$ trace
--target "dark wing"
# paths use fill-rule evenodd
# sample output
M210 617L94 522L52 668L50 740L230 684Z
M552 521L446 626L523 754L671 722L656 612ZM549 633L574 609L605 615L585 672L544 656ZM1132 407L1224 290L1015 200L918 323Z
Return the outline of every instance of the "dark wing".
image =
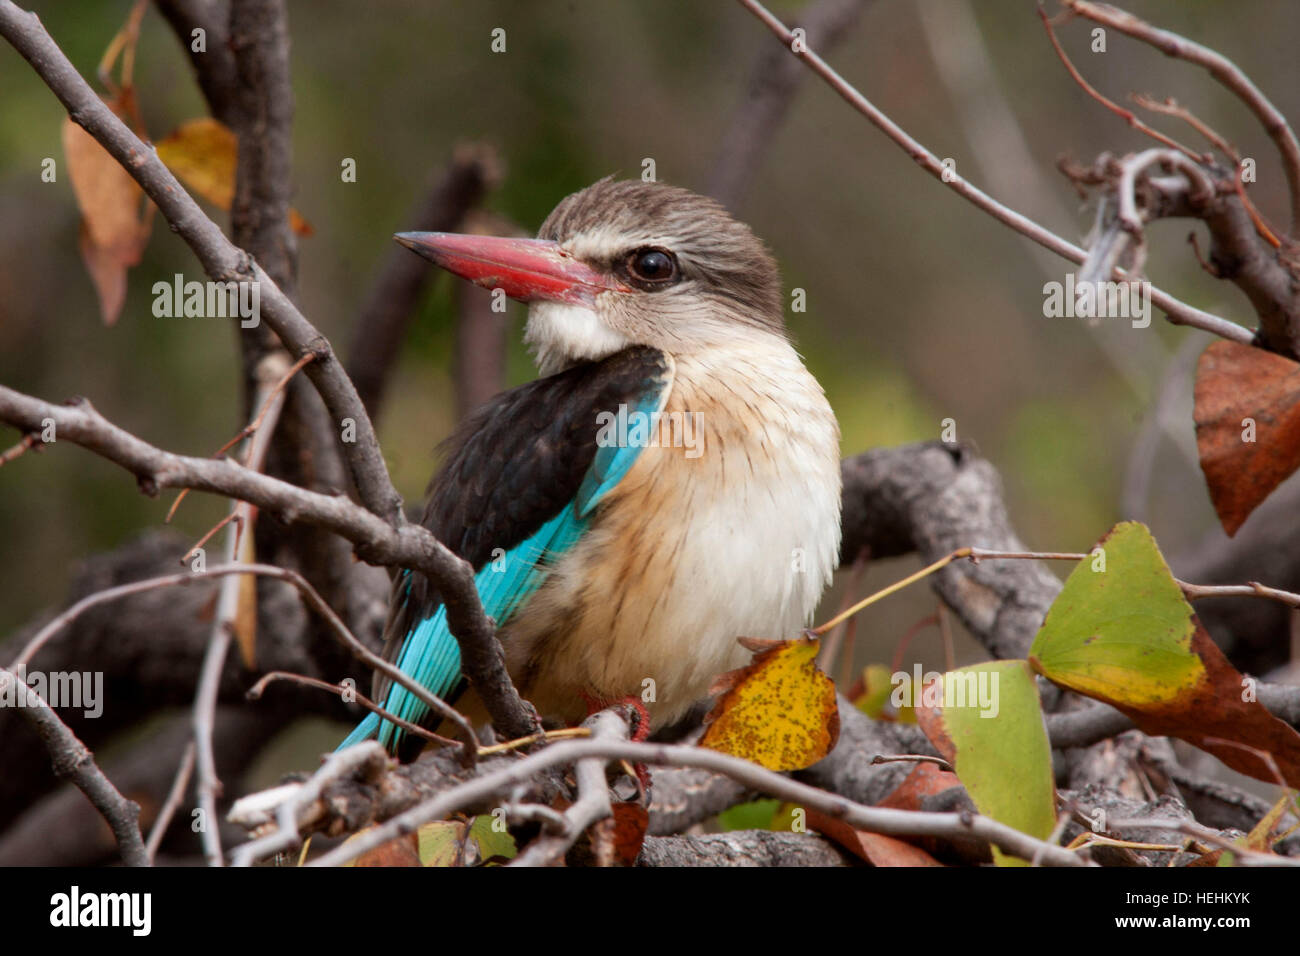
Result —
M422 523L475 569L486 610L502 625L544 579L544 563L579 540L600 497L621 479L641 449L597 445L601 413L658 411L671 385L672 362L659 350L637 345L598 362L587 363L502 393L472 414L444 444L448 457L434 478ZM439 696L454 696L460 684L458 647L446 627L440 597L424 576L403 571L395 577L385 635L384 655ZM407 720L424 717L424 707L402 687L390 688L388 678L376 675L375 700ZM400 728L385 723L379 738L386 743L400 737ZM483 570L492 561L499 573Z

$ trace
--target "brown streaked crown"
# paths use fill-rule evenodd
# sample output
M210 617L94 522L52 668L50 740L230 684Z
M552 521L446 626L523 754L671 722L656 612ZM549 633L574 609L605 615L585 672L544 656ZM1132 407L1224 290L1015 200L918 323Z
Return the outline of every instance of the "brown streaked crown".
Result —
M784 330L780 277L777 266L767 247L746 224L736 221L717 201L685 189L661 183L606 178L562 200L543 223L537 236L573 246L574 253L596 268L617 272L628 255L646 247L665 248L675 256L681 271L681 285L694 294L719 299L749 320L775 330Z

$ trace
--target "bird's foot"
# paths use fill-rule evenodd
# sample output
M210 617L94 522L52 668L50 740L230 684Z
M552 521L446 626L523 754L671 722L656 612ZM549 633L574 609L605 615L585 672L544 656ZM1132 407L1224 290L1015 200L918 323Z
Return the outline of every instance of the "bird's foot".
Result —
M630 740L634 742L642 742L649 736L651 723L648 711L640 697L635 695L619 698L604 698L582 691L581 696L588 709L588 718L605 709L617 708L629 724Z
M633 695L621 698L602 698L583 691L582 697L588 709L588 717L603 710L616 708L629 724L629 739L634 742L643 742L648 738L651 728L650 718L647 709L639 696ZM648 795L650 787L650 778L648 767L643 763L634 763L631 768L638 782L642 796Z

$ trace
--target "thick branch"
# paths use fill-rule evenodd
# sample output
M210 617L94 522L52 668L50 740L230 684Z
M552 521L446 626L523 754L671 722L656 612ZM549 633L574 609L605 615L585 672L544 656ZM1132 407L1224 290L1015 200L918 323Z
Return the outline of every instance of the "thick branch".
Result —
M114 832L123 861L130 866L149 866L150 861L139 826L140 807L135 803L125 798L100 771L90 751L57 716L44 700L15 675L0 667L0 698L13 696L16 700L16 706L44 741L57 776L69 779L80 789L101 814Z
M647 836L636 865L648 867L842 867L855 865L852 858L830 841L818 834L755 830L744 830L722 833L687 836Z
M958 444L932 443L871 450L841 463L844 486L842 563L849 563L866 548L874 559L916 552L926 564L965 546L1007 551L1026 550L1011 527L1002 498L1001 480L993 467ZM1061 584L1041 563L1032 561L962 561L951 564L935 577L933 586L989 651L999 658L1024 657Z
M230 47L228 27L230 15L229 0L155 0L155 4L176 35L178 41L189 57L198 83L213 116L229 127L234 127L236 120L236 70L233 51ZM203 30L203 50L195 50L195 30Z

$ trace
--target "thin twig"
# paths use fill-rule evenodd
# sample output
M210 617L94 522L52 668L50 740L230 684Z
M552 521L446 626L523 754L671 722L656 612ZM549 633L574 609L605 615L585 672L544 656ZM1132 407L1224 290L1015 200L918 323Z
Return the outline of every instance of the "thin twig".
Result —
M193 719L197 759L196 793L201 815L200 835L209 865L220 866L223 862L215 802L221 791L212 742L220 680L229 646L236 633L235 628L240 609L243 578L231 575L220 581L211 634L200 672L193 708ZM284 360L279 353L271 353L258 364L260 420L264 417L270 422L267 428L254 430L244 464L252 472L261 472L285 399L283 390L272 391L273 377ZM240 564L239 532L246 527L250 532L255 513L249 503L235 500L229 514L231 523L226 536L223 565Z
M1070 261L1083 264L1088 258L1087 252L1019 213L1000 203L966 181L876 107L811 49L793 49L794 38L791 32L757 0L738 0L799 58L827 82L832 89L906 152L916 163L949 188L997 220ZM1152 286L1150 290L1151 301L1164 312L1171 323L1201 328L1221 337L1244 344L1253 344L1254 336L1249 329L1191 306ZM1128 274L1117 268L1115 275L1118 279L1129 280Z
M1177 169L1185 174L1192 188L1188 198L1194 203L1203 203L1214 197L1216 191L1214 181L1197 163L1188 160L1179 153L1166 149L1152 148L1119 161L1120 176L1117 188L1120 222L1125 230L1135 237L1142 235L1143 223L1137 209L1136 190L1137 177L1153 164L1160 163Z
M1280 248L1281 242L1247 194L1242 177L1242 159L1235 147L1216 131L1171 97L1161 101L1142 94L1131 94L1135 103L1146 109L1183 120L1200 134L1232 162L1234 169L1234 185L1236 193L1250 215L1258 234L1275 248ZM1210 272L1218 278L1217 272Z
M545 731L524 737L478 748L479 756L497 755L530 746L539 742L573 738L585 738L591 735L590 729L586 727L574 727Z
M1267 586L1257 582L1250 582L1244 585L1199 585L1178 581L1179 586L1190 601L1211 597L1253 596L1274 600L1294 608L1300 608L1300 594Z
M945 759L937 756L920 754L898 754L894 755L876 754L871 761L871 765L877 765L895 762L932 763L941 769L950 772L954 772L953 766Z
M192 739L186 746L172 786L166 799L154 821L146 846L149 859L152 864L163 839L174 815L183 800L195 765L196 753L195 743Z
M469 741L476 740L471 726L465 718L410 677L374 653L356 638L315 589L296 571L271 565L249 563L215 567L199 572L183 572L134 582L97 592L77 602L40 630L28 643L10 666L14 671L27 666L36 653L65 627L91 607L162 587L189 585L201 580L229 575L251 574L275 578L291 584L299 591L310 608L321 616L330 630L358 659L380 670L444 717L456 723L462 734L462 750Z
M1110 6L1079 0L1063 0L1064 4L1073 12L1118 31L1156 48L1167 55L1201 66L1215 79L1238 97L1259 120L1278 149L1288 184L1291 203L1291 234L1300 226L1300 144L1285 117L1274 105L1237 66L1221 54L1172 32L1158 28L1125 11Z
M574 842L589 827L613 814L605 772L605 762L598 757L576 761L574 769L578 797L563 814L565 826L561 832L538 837L509 864L524 867L552 865L562 859ZM625 720L612 711L605 709L583 723L590 731L592 740L611 741L627 740L629 729Z
M363 695L352 686L345 684L334 684L304 675L283 671L272 671L262 676L258 682L244 694L247 699L255 701L260 699L269 684L278 681L286 681L334 693L342 698L359 703L368 710L414 734L432 742L453 746L460 746L459 742L435 733L392 714Z
M243 440L254 436L262 426L269 413L276 398L282 394L284 389L296 373L316 358L315 353L308 353L297 360L271 387L262 398L260 410L252 422L244 427L239 434L233 437L213 454L212 458L219 458L234 445Z
M1127 829L1169 829L1176 830L1196 839L1232 852L1240 864L1287 867L1300 867L1300 858L1290 858L1271 853L1254 850L1225 838L1218 833L1191 820L1153 817L1152 818L1110 819L1107 825L1109 830L1116 831Z
M37 434L29 433L8 449L0 454L0 467L16 459L34 447L39 448L40 442Z
M179 559L178 563L182 565L189 564L193 557L202 549L205 544L223 528L233 521L238 522L241 516L237 510L233 508L210 529Z
M1130 127L1183 154L1197 163L1207 158L1146 124L1137 115L1106 97L1094 88L1080 73L1066 54L1057 37L1051 21L1040 3L1037 10L1054 50L1076 84L1082 88L1086 94L1123 119Z
M276 814L276 827L271 833L247 843L233 851L231 865L237 867L249 866L259 860L299 845L301 841L298 814L318 800L326 784L336 779L353 774L374 775L389 763L389 758L381 745L374 741L367 741L352 747L331 754L307 783L291 788L290 796L281 803Z

